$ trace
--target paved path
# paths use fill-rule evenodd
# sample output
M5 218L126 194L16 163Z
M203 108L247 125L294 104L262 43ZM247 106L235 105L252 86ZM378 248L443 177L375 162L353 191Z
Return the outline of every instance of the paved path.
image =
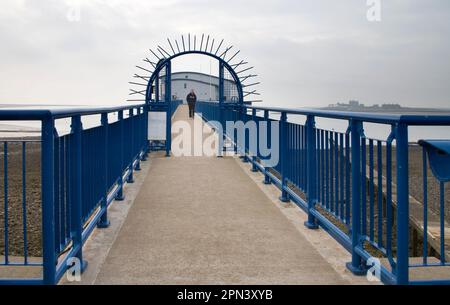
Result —
M95 280L95 284L346 284L345 280L335 271L243 170L235 158L197 157L176 157L168 158L155 154L145 180L129 213ZM187 119L187 109L181 106L175 116L175 120Z

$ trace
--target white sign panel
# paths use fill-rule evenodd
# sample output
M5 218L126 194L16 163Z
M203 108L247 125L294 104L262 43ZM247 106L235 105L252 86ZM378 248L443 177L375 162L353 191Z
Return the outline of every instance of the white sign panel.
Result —
M148 115L148 140L165 140L166 138L166 112L149 112Z

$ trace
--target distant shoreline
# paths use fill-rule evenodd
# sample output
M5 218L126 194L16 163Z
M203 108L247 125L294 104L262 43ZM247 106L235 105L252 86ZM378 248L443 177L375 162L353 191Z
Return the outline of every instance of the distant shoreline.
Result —
M324 107L316 108L321 110L338 111L358 112L375 113L381 113L404 114L413 114L430 115L441 114L450 115L450 109L446 108L418 108L412 107L390 108L386 108L378 107L380 108L368 107L331 107L327 106L329 107Z

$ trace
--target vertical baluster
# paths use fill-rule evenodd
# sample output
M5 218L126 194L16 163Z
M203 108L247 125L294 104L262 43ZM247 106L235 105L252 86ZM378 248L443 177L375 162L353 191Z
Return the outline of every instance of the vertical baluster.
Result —
M335 135L334 139L335 147L334 153L335 153L334 157L335 165L335 174L334 178L335 188L335 194L334 192L335 198L335 212L337 217L339 218L340 214L339 192L339 135L336 131L334 134Z
M24 252L23 250L24 258L24 264L27 265L28 263L28 249L27 226L27 211L26 188L27 190L26 178L27 174L26 173L26 143L24 140L22 143L22 210L23 232L23 238Z
M165 76L165 101L167 109L166 112L166 157L169 157L171 152L171 106L171 63L169 60L166 65Z
M344 195L345 195L344 188L344 141L344 136L341 132L339 136L340 143L339 148L340 146L340 156L339 160L340 170L339 180L340 188L340 217L341 221L344 221L345 217L344 210L345 212L345 208Z
M108 166L109 161L108 158L108 151L109 141L108 143L109 132L108 113L101 113L101 124L103 131L102 138L103 136L103 149L102 154L103 164L102 162L103 167L101 172L103 173L103 184L102 186L103 192L102 196L103 198L101 202L101 207L104 211L97 225L98 228L105 228L109 227L110 223L108 219L108 191L109 187L108 180L108 175L109 171Z
M307 171L307 165L308 167L307 160L307 133L306 126L304 126L302 127L303 133L303 150L302 148L303 156L303 162L304 160L303 169L303 188L306 192L307 191L309 180L308 182Z
M257 172L258 170L257 166L256 166L258 150L259 143L259 131L258 133L259 127L256 121L256 109L252 109L252 121L255 122L256 126L256 132L257 134L253 136L256 136L257 145L256 150L257 150L256 152L252 152L252 166L251 171L253 172ZM223 123L223 120L220 122ZM224 137L221 135L219 135L220 138L220 136ZM222 117L222 114L221 115ZM223 148L223 145L222 146Z
M440 185L440 236L440 257L441 265L445 265L446 261L445 252L445 184L441 180Z
M130 143L129 144L129 154L127 158L130 163L129 168L129 173L130 171L127 181L129 183L134 183L134 173L133 175L134 169L133 163L134 159L133 138L134 133L133 122L135 117L134 116L134 109L129 109L129 118L127 119L129 123L129 130L126 132L130 135L129 138ZM170 134L166 137L168 138L171 136Z
M370 241L374 242L374 146L373 141L371 138L369 141L369 196L369 212L370 216L369 229Z
M82 221L83 217L83 199L84 191L82 187L82 165L83 167L82 157L83 147L82 149L83 137L82 135L83 129L80 115L72 116L72 153L71 157L72 171L72 192L71 217L72 215L71 227L73 246L78 251L73 255L78 258L81 264L82 272L87 264L83 259L82 239L83 223Z
M345 207L346 205L345 212L345 222L348 226L350 223L350 214L351 204L350 189L351 191L350 184L350 173L351 169L350 158L350 140L349 135L350 134L346 133L345 138L345 178L346 176L345 183Z
M316 174L317 172L316 179L317 183L316 186L317 202L321 202L321 187L322 189L321 182L321 148L320 143L321 145L320 136L320 130L317 130L316 135L316 149L317 147L316 156L317 163L316 166Z
M330 149L329 134L329 130L325 131L325 158L326 162L325 167L325 179L326 199L325 197L326 204L326 208L329 212L330 210L330 182L329 178L330 168L330 155L329 151Z
M71 238L71 234L70 229L72 227L71 220L72 219L70 205L71 207L72 201L72 174L71 176L72 171L71 164L70 165L71 160L70 156L71 156L72 145L71 144L73 135L68 135L67 137L65 157L66 161L66 195L67 209L67 213L66 217L67 225L66 240L69 240Z
M60 148L59 152L60 166L60 191L61 213L60 211L61 219L61 241L64 246L67 242L66 238L67 234L66 231L66 195L65 197L66 187L65 183L66 177L65 173L66 167L65 169L66 162L65 160L66 136L62 136L60 139Z
M377 141L377 168L378 176L377 174L378 181L377 204L378 212L377 210L378 216L378 245L383 248L383 192L383 187L382 183L383 169L382 171L383 166L382 161L383 161L382 154L382 143L381 141Z
M283 202L288 202L289 200L288 194L286 190L286 184L287 160L287 116L285 112L282 112L280 119L280 136L279 134L280 143L281 159L280 157L281 165L280 167L281 171L281 195L279 199Z
M136 149L135 153L137 154L137 163L135 169L137 171L141 171L140 162L142 158L141 156L142 144L141 140L142 126L141 121L142 116L141 111L141 107L137 108L137 116L135 119L137 127L136 134L136 142L135 140L136 146L135 150Z
M362 235L367 236L367 169L367 147L366 138L363 136L361 139L361 195L362 199L361 203L362 207Z
M325 150L324 143L325 145L324 136L324 130L322 130L320 131L321 139L321 183L321 194L322 192L321 198L322 204L323 206L326 200L325 195L325 171Z
M268 110L264 110L264 121L268 124L266 125L267 127L266 131L267 133L266 135L267 139L267 147L271 147L272 149L271 142L271 122L269 118L269 114ZM265 167L264 170L264 178L263 183L266 184L270 184L271 182L269 177L267 174L269 170L269 167ZM236 136L234 139L236 140Z
M423 221L424 225L423 244L423 264L426 265L428 264L428 173L427 160L426 149L424 145L422 148L422 160L423 182Z
M307 151L307 178L308 182L307 187L308 218L309 219L305 222L305 226L310 229L318 229L317 221L316 220L312 213L316 203L317 199L315 191L316 191L316 151L316 137L315 120L314 116L308 115L306 123L306 137L307 143L306 147Z
M118 111L118 123L120 127L119 134L118 148L119 150L119 156L118 169L120 166L120 170L118 170L119 175L118 180L118 190L117 195L115 199L119 201L123 201L124 199L123 186L123 181L124 159L124 148L125 144L124 135L124 123L123 110Z
M9 263L9 227L8 194L8 142L4 140L4 261L7 266Z
M55 184L54 191L55 209L54 207L55 231L55 249L58 253L62 250L61 239L61 228L60 224L61 220L60 213L60 179L59 175L60 169L59 170L60 164L59 152L60 148L60 143L57 131L55 128L54 133L54 140L55 142L54 147L55 151L54 164L54 178Z
M386 204L387 214L386 237L386 244L387 256L392 259L392 222L393 224L392 217L392 159L392 140L389 136L386 146L386 188L387 186L386 193Z
M330 210L333 214L335 212L334 193L334 155L335 145L333 141L334 136L334 132L330 130L329 134L330 136L329 140L330 146L329 155L330 153L330 160L329 164L330 168L330 172L329 176L330 180L329 182L330 188Z

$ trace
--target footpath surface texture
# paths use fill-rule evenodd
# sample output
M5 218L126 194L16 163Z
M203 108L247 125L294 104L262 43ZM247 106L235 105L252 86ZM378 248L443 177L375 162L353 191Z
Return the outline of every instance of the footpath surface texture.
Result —
M151 160L151 166L120 230L95 279L94 284L343 284L347 283L280 211L232 157L174 157L168 158L155 154ZM192 120L188 119L186 107L181 106L173 120L185 120L192 124Z

